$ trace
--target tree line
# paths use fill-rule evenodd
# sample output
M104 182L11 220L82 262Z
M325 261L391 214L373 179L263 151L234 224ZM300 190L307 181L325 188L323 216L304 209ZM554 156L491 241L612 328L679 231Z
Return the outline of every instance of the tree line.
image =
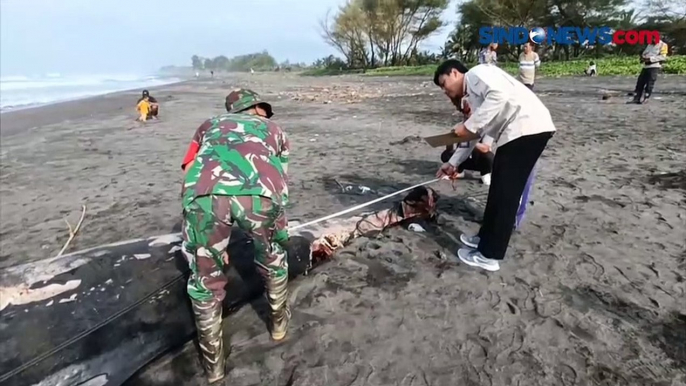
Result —
M299 64L292 64L287 61L281 63L277 63L276 59L266 51L263 51L258 53L254 53L236 56L231 58L222 55L212 58L204 58L194 54L191 59L192 66L195 71L219 71L242 72L248 72L252 70L257 71L270 71L283 68L288 69L302 66Z
M325 41L343 55L347 68L371 68L379 66L392 66L412 64L430 59L431 54L427 52L420 52L418 46L445 25L440 16L447 8L450 0L351 0L339 7L333 15L329 13L320 23L321 34Z
M418 49L421 43L440 31L446 24L440 17L447 8L450 0L350 0L333 12L329 12L320 23L321 36L344 58L328 57L313 64L318 67L369 68L385 66L415 65L435 62L450 57L456 57L468 62L476 62L478 53L484 48L479 42L479 28L483 26L521 27L530 28L538 26L549 27L571 26L576 27L607 27L624 30L648 29L660 31L662 38L670 47L672 53L686 53L686 2L673 0L645 0L637 5L627 0L469 0L459 3L456 12L459 19L440 53L431 53ZM571 45L552 44L538 47L538 53L548 60L565 60L612 55L637 55L644 47L625 45L591 46L584 42L576 41ZM502 44L498 50L499 56L507 60L515 60L521 50L521 46Z

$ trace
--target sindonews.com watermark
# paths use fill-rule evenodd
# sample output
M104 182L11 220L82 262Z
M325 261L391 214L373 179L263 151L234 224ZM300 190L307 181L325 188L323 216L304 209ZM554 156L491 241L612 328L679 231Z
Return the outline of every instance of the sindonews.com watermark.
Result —
M520 45L530 41L536 44L557 44L568 45L582 43L580 44L596 45L617 44L640 45L655 44L660 41L660 31L638 30L615 30L609 27L549 27L545 28L537 27L529 29L522 27L506 27L484 26L479 29L479 43L484 45L492 43Z

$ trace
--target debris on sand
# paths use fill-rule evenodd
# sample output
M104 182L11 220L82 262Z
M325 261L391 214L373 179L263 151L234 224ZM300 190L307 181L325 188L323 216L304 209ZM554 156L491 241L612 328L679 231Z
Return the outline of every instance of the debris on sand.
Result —
M330 87L312 87L303 90L282 92L278 94L280 98L285 97L297 101L316 102L324 104L330 104L334 102L353 103L358 103L366 99L377 98L384 95L383 90L379 87L373 89L368 87L363 88L358 85L334 85Z
M421 226L422 225L416 223L413 223L408 226L408 230L415 232L422 233L427 231Z
M411 136L408 136L399 141L390 142L389 144L392 145L398 145L410 143L415 142L420 142L422 141L422 137L415 135Z
M667 173L663 173L650 176L648 180L652 184L660 186L665 189L677 189L686 190L686 170L682 170L678 172Z

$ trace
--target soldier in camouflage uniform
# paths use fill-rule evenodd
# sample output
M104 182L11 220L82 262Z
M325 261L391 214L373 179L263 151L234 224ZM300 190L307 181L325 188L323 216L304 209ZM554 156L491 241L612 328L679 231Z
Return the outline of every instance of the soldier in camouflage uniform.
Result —
M186 173L183 188L183 251L192 272L188 284L188 293L192 302L204 364L210 383L223 379L225 361L222 337L222 307L227 279L222 270L228 259L226 252L233 223L252 236L255 249L255 262L265 280L267 297L271 310L270 319L270 333L275 341L285 337L290 315L287 299L288 268L284 244L288 238L285 206L288 202L287 169L289 153L289 142L283 130L269 119L272 115L272 107L260 99L259 95L249 90L239 89L230 93L225 100L228 113L207 120L197 130L187 156L182 167Z

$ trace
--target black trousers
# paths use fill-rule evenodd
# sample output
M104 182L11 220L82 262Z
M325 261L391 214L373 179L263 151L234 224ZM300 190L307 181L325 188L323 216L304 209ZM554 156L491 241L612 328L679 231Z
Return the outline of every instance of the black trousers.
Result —
M479 232L480 242L477 249L486 258L500 260L504 258L516 220L516 216L527 180L553 133L549 132L521 137L498 148L494 161L490 187L482 225Z
M640 73L636 85L634 98L638 100L642 97L645 91L646 97L652 94L654 86L658 76L659 68L643 68Z
M459 174L465 170L478 171L483 175L491 173L493 168L494 156L493 152L483 153L474 148L469 158L462 162L458 167ZM445 151L441 155L441 161L445 163L449 161L455 151L452 146L448 146Z

